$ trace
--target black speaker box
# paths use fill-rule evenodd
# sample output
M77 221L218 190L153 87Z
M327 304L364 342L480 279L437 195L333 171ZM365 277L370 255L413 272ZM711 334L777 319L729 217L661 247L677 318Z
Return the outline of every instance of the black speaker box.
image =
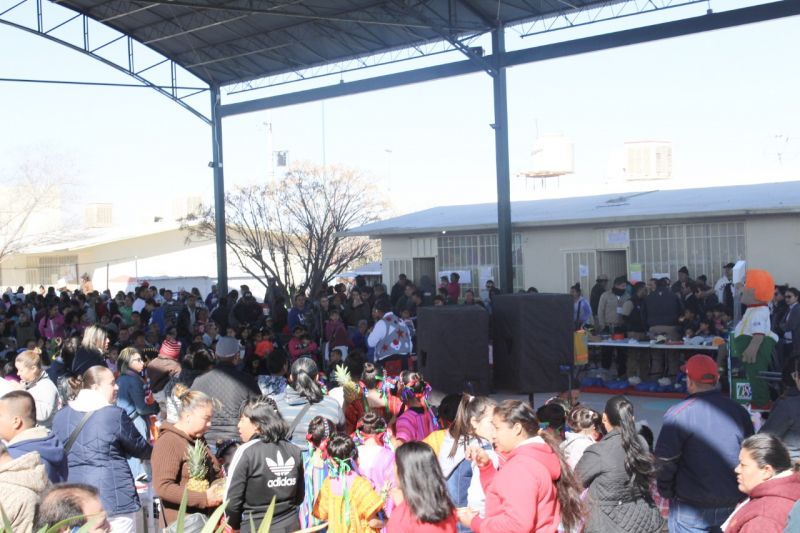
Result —
M489 344L488 336L489 326L489 314L482 306L448 305L446 306L427 306L418 308L417 327L417 339L418 363L425 379L436 389L445 393L469 392L473 394L488 395L491 387L491 371L488 358Z
M565 390L568 385L567 376L561 373L560 366L571 364L574 358L573 331L573 301L568 294L525 294L495 295L492 305L492 330L495 386L520 393L558 392Z

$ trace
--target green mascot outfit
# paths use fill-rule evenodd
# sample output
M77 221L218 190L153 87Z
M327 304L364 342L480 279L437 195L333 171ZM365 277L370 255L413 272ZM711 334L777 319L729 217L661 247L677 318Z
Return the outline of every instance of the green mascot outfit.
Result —
M747 270L745 284L740 301L748 307L733 333L733 356L741 358L749 384L751 397L749 402L754 409L768 409L770 400L768 385L759 373L768 369L778 337L771 329L769 303L773 296L775 286L773 277L765 270ZM735 391L737 399L746 399L746 395L742 395Z

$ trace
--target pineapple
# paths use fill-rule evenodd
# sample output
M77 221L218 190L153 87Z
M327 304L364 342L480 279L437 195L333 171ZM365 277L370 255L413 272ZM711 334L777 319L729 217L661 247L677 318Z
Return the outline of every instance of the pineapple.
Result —
M198 439L193 446L188 446L187 455L188 467L190 479L187 485L187 490L195 492L206 492L209 487L209 483L206 477L208 472L207 461L208 448L204 442Z
M343 387L345 403L349 404L357 400L361 396L361 392L357 383L355 383L352 379L348 369L343 365L337 365L334 371L335 378L338 384Z

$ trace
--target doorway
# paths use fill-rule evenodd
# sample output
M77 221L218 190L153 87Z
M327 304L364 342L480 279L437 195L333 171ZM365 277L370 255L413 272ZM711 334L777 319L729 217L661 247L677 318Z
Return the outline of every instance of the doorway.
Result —
M627 276L627 252L624 250L617 250L613 251L597 251L597 268L598 274L608 274L611 284L616 277L623 276Z
M413 258L413 278L418 287L423 291L425 297L433 298L435 294L437 280L436 275L435 258L431 257L429 258Z

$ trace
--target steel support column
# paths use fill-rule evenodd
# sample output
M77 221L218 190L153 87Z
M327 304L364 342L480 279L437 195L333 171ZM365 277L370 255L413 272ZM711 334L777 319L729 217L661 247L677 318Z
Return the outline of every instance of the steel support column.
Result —
M500 290L506 293L513 292L512 230L511 221L510 174L507 97L506 68L504 64L505 51L504 26L499 22L492 34L492 56L495 61L495 69L493 78L494 110L494 122L493 126L495 134L497 194L498 218L498 242L499 276L498 282Z
M222 128L220 109L220 91L219 86L212 86L210 90L211 98L212 161L214 185L215 222L217 267L217 285L219 297L227 296L228 285L226 243L225 204Z

